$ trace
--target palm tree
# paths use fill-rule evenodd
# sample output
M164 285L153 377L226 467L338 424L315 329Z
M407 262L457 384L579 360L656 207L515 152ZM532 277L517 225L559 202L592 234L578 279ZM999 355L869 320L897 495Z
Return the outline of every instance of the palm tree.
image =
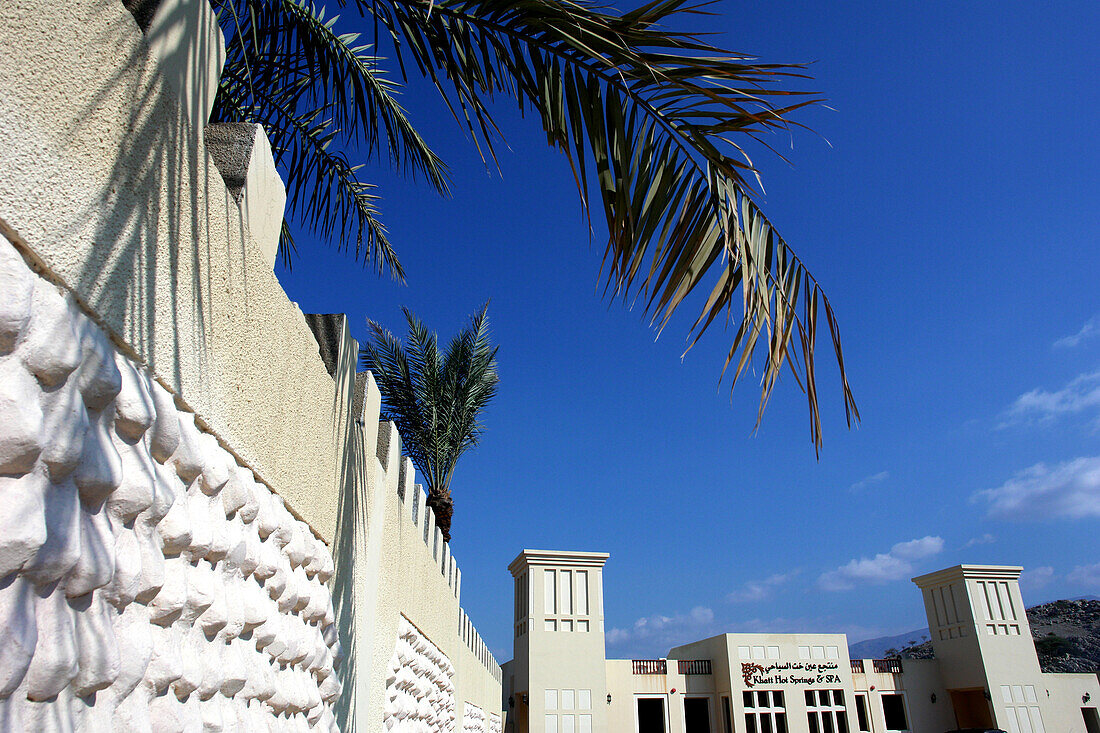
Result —
M377 211L377 191L361 178L364 164L381 158L447 194L449 178L447 166L418 133L394 95L410 73L425 76L489 161L500 137L489 104L501 97L537 114L549 142L568 158L585 212L598 199L606 222L605 295L641 305L659 333L703 280L710 290L686 338L688 350L715 321L736 327L721 375L732 366L731 388L746 371L760 370L760 396L757 425L785 365L807 397L812 438L817 451L823 440L816 381L815 352L819 316L823 311L839 370L847 423L859 418L845 371L838 326L830 303L819 284L757 206L759 175L743 146L750 140L770 148L763 134L791 130L791 112L819 100L782 86L805 76L803 65L766 63L712 46L696 34L673 29L675 23L703 11L686 0L654 0L622 14L589 0L352 0L335 0L372 34L372 44L336 29L336 19L307 0L211 0L227 38L227 58L214 111L216 121L258 121L266 126L288 187L290 210L301 224L383 273L402 279L404 273ZM280 253L287 264L295 250L290 228L284 225ZM377 44L381 38L392 50L394 68L387 74Z
M498 381L496 358L498 348L490 343L487 303L471 319L470 325L455 336L441 355L437 334L429 331L409 310L403 309L409 329L405 344L377 323L368 321L372 339L360 351L361 366L372 371L382 396L382 415L397 425L405 450L423 476L428 496L427 503L434 511L437 524L445 541L450 541L453 507L450 486L457 462L463 453L477 444L482 428L478 418L496 392Z

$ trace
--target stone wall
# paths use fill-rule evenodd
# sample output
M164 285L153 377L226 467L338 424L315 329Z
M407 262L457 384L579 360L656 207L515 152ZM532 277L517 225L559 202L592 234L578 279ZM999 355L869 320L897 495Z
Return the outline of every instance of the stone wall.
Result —
M500 670L460 606L461 571L438 531L395 428L379 421L380 396L369 374L356 374L357 346L341 319L325 364L314 333L271 272L282 190L261 131L255 130L242 190L229 192L203 134L225 49L207 0L161 0L148 26L141 28L119 0L0 2L0 45L19 49L0 64L0 475L0 730L227 730L331 728L372 732L385 730L387 677L407 622L451 664L454 701L447 718L455 730L476 707L492 727L500 702Z
M332 705L341 689L333 668L339 649L328 581L334 569L331 554L305 523L294 518L275 494L176 405L172 395L141 366L119 352L70 295L30 269L9 241L0 235L0 486L0 577L0 726L5 730L220 730L334 728Z
M410 460L401 454L401 438L393 423L379 421L381 397L370 373L353 374L358 345L348 332L342 316L335 317L336 327L326 328L338 345L329 349L338 390L346 394L356 419L345 420L349 436L341 473L344 478L337 534L333 547L336 570L333 589L340 639L349 660L341 672L345 685L335 713L345 729L383 731L399 721L392 696L394 660L399 659L410 632L440 652L452 673L454 707L449 709L448 730L459 729L468 706L496 712L500 708L501 670L461 606L461 571L448 543L444 542Z

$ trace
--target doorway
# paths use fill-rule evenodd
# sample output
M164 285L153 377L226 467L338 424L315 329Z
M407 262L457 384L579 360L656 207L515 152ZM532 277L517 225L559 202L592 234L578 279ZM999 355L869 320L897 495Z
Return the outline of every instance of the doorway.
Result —
M1095 707L1081 708L1081 710L1084 720L1087 733L1100 733L1100 715Z
M665 719L666 720L664 699L660 697L638 697L636 701L637 709L638 733L666 733Z
M994 727L994 722L984 689L980 688L973 689L949 690L952 704L955 714L957 726L961 728L973 728Z
M684 703L685 725L686 733L711 733L708 698L703 697L684 697Z

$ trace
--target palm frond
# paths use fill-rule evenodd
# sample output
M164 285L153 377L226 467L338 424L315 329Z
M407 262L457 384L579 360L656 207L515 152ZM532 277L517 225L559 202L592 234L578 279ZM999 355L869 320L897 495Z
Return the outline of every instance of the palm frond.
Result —
M643 303L659 334L702 280L713 279L712 291L688 335L688 350L718 318L738 325L722 374L733 364L731 388L763 351L757 425L785 366L808 397L812 438L818 451L823 443L814 364L818 313L824 312L839 370L848 425L860 418L845 372L839 332L831 305L816 280L755 203L758 170L731 134L761 140L760 134L797 126L788 115L819 100L775 86L776 81L805 76L802 64L767 64L708 45L698 35L668 30L667 22L699 10L684 0L656 0L623 15L610 14L589 3L554 0L358 0L363 12L375 12L389 31L404 71L406 57L435 85L455 115L492 158L498 133L487 103L498 93L538 112L549 143L567 155L583 200L593 186L604 211L608 233L604 260L608 295Z
M371 262L380 275L387 267L396 279L404 280L404 272L379 217L375 187L360 180L357 174L363 165L352 165L343 152L333 145L337 132L331 119L323 118L321 109L299 112L294 106L294 91L258 87L250 92L252 104L248 106L248 79L240 75L238 68L225 65L219 90L220 120L261 122L267 131L277 163L285 171L289 210L308 222L319 236L331 240L338 232L337 246L342 251L354 245L354 257L366 263ZM279 255L286 263L294 246L287 227L283 228Z
M361 166L350 164L344 151L362 148L368 161L380 153L384 137L386 154L395 167L406 172L423 174L440 193L448 193L448 168L413 127L397 98L399 86L378 67L378 57L370 45L358 43L359 34L336 32L336 18L326 18L324 9L296 0L222 0L214 5L227 39L227 59L213 120L262 122L267 129L288 188L289 198L307 226L327 241L335 235L341 249L353 249L356 257L403 278L401 267L377 217L372 187L360 181L356 173ZM289 262L293 242L284 236L279 252L284 262Z

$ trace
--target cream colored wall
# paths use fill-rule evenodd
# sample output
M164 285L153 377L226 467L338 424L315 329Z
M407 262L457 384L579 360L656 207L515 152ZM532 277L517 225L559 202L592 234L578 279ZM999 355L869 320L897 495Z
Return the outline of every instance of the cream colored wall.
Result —
M607 708L607 730L615 732L622 731L626 732L637 730L634 709L634 682L631 665L631 660L606 660L605 666L607 691L612 695L612 702ZM604 701L606 706L606 695Z
M345 730L383 731L384 697L401 619L406 619L445 655L455 670L456 721L462 721L465 702L478 706L487 716L501 712L500 670L460 608L460 572L434 521L423 491L415 484L415 468L401 453L401 439L393 423L379 423L381 397L372 376L367 373L362 409L354 420L344 420L349 435L341 466L340 515L334 546L336 571L334 598L342 642L347 651L348 665L342 672L346 685L337 706L337 716ZM350 407L357 345L343 325L336 380ZM399 497L398 486L401 479L404 499Z
M380 730L386 664L394 649L398 620L403 614L419 626L455 665L458 701L475 703L489 715L500 709L496 665L469 633L459 636L458 567L424 509L416 526L395 491L401 457L395 439L380 463L376 456L379 394L369 388L360 423L351 418L356 345L345 329L335 384L318 355L318 345L296 305L288 300L202 143L202 129L223 55L221 38L205 0L164 0L146 37L119 1L0 3L0 42L20 52L6 55L0 89L0 230L55 281L72 291L123 352L140 362L237 460L270 485L334 552L338 565L332 587L345 654L338 712L362 731ZM421 536L423 522L430 523L433 557Z
M192 99L182 101L173 84L201 92L211 77L209 66L218 67L220 38L204 0L182 0L164 5L190 34L172 36L173 23L155 23L147 40L121 2L32 0L0 4L0 46L20 52L4 54L0 93L0 229L75 293L125 351L134 355L233 452L278 492L327 542L334 537L337 503L331 474L340 450L333 428L333 384L317 354L317 346L296 305L290 302L244 226L240 213L203 146ZM151 42L161 57L149 53Z
M675 656L671 651L667 661L666 674L633 674L632 660L607 660L606 664L608 688L612 695L612 702L608 709L608 731L629 731L637 729L635 710L637 697L660 696L665 702L667 731L680 732L685 730L684 697L704 697L709 700L710 726L711 731L719 731L721 722L720 697L717 692L715 675L684 675L679 673L678 659L710 659L704 654L709 650L696 647L691 653L705 656Z
M867 695L869 713L873 731L885 731L885 720L880 696L885 693L899 692L904 694L907 713L911 730L915 733L942 733L955 727L955 719L950 698L942 679L940 660L901 660L903 673L899 675L874 672L873 659L863 659L864 673L852 673L854 693ZM848 706L851 726L854 732L856 716L854 701ZM936 694L936 703L931 701L932 694Z
M1051 676L1041 673L1018 581L1022 568L1017 566L960 565L913 579L923 591L932 634L933 647L940 663L945 685L949 688L962 687L982 688L990 694L994 723L1005 730L1012 730L1011 715L1031 714L1030 708L1038 708L1046 729L1054 730L1047 721L1066 715L1044 691ZM950 586L960 616L958 626L949 626L949 631L962 630L962 637L944 639L932 590ZM1026 693L1030 688L1035 691L1034 699L1027 699ZM990 592L994 583L1002 592L998 601L997 590ZM1022 689L1025 693L1023 699L1017 699Z
M1081 709L1087 707L1100 708L1100 683L1096 674L1043 674L1042 679L1045 691L1049 692L1050 708L1050 720L1044 720L1047 732L1085 733L1086 729Z

